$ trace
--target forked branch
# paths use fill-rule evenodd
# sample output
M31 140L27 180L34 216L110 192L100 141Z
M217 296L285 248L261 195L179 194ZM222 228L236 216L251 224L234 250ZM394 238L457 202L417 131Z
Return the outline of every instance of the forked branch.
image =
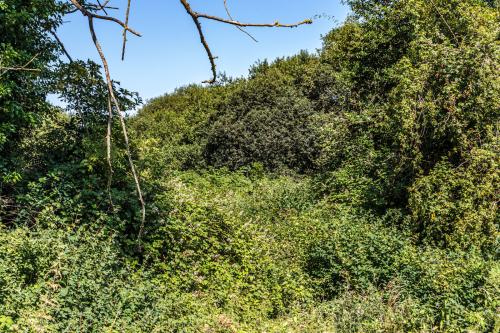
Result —
M38 68L28 68L28 67L39 55L39 53L37 53L26 63L23 65L19 67L4 67L0 66L0 76L2 76L6 73L10 71L19 71L34 72L38 72L42 71Z
M124 60L125 56L126 47L127 39L127 29L124 29L123 32L123 36L122 53L121 57L122 61ZM131 0L128 0L127 6L126 13L125 25L128 26L130 11L131 4Z
M191 17L197 29L200 39L200 41L206 52L210 62L212 74L212 79L203 82L211 84L215 82L217 76L215 58L206 40L200 21L201 18L235 26L239 28L250 27L266 27L289 28L295 28L302 25L308 24L312 24L312 20L308 19L292 24L283 24L278 21L271 23L245 23L232 19L232 18L228 11L229 20L224 18L194 11L187 0L180 0L181 3L190 17ZM227 4L225 0L224 3L227 11Z
M76 0L70 0L73 5L85 16L92 18L104 20L109 21L116 23L126 30L137 36L141 37L141 34L136 31L128 26L127 24L116 18L111 16L100 15L89 11Z

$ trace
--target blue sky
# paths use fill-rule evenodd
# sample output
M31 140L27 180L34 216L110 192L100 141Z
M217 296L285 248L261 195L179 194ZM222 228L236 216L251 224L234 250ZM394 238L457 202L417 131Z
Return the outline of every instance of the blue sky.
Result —
M129 36L125 62L120 60L121 44L121 30L116 24L109 22L96 22L96 31L109 61L112 77L121 82L123 87L138 92L144 100L172 91L177 87L191 83L198 83L210 78L210 66L192 21L178 0L132 0L130 26L142 33L142 37ZM292 55L303 49L313 51L321 46L321 36L346 18L347 8L339 0L228 0L233 17L241 21L290 23L324 14L333 18L317 18L312 25L303 26L296 29L258 28L248 29L259 42L254 42L234 27L204 20L202 22L207 39L217 59L218 70L234 77L246 75L250 66L260 59L273 59L280 56ZM70 54L75 58L84 59L90 58L100 63L89 34L86 20L78 13L66 16L65 23L58 32ZM223 0L191 0L192 6L195 10L225 17ZM123 8L127 0L111 0L110 5ZM124 16L123 11L109 11L120 17Z

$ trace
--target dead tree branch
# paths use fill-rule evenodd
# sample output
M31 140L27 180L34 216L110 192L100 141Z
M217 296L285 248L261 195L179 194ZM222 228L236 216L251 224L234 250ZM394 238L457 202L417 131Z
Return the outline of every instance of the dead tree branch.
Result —
M124 60L125 56L125 52L126 48L127 38L126 33L127 35L127 31L125 28L123 31L123 40L122 53L121 57L122 61ZM131 2L131 0L128 0L127 6L126 13L125 25L128 26L130 10Z
M108 14L106 10L106 6L109 1L109 0L107 1L103 4L101 4L100 0L97 0L97 2L100 8L104 13L105 15L109 15Z
M88 17L89 28L94 44L98 52L102 62L106 78L109 96L115 108L120 121L123 136L130 169L133 177L141 209L141 223L138 238L139 246L144 229L145 219L145 211L146 207L139 180L132 157L126 125L119 103L115 95L108 64L97 37L94 28L93 20L94 18L91 14ZM112 108L108 109L111 114L108 116L112 118ZM110 140L106 142L110 146Z
M191 17L197 29L200 39L200 41L206 52L210 62L212 74L212 78L203 82L211 84L216 81L216 65L214 56L206 40L200 21L201 18L235 26L240 28L249 27L268 27L289 28L293 28L307 24L312 24L312 20L308 19L303 21L291 24L283 24L278 21L271 23L245 23L234 20L230 17L228 20L221 17L211 15L194 11L187 0L180 0L181 3L190 17Z
M114 206L112 197L111 192L111 187L113 175L114 171L113 170L111 156L111 142L112 126L113 114L113 110L111 102L111 99L108 95L108 119L106 137L106 143L107 153L106 155L109 175L108 173L107 189L111 208L114 212Z
M10 71L19 71L36 72L40 72L41 70L37 68L28 68L28 67L39 55L39 53L37 53L26 63L23 65L19 67L4 67L0 66L0 70L2 70L2 73L1 71L0 76L2 76L6 73Z
M71 56L70 55L62 42L56 33L52 30L50 30L50 32L55 39L58 43L61 48L61 49L66 56L70 62L73 62L73 60Z
M98 19L115 22L119 25L124 29L139 37L142 35L136 31L120 20L114 17L110 16L98 15L100 14L93 13L88 10L83 6L76 0L70 0L73 5L85 16L93 18Z

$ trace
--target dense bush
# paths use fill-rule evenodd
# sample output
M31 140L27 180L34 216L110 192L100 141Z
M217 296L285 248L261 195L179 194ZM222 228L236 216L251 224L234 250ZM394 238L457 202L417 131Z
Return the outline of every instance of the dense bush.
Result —
M445 161L437 164L428 175L418 179L410 190L410 202L409 206L412 212L412 222L421 239L425 242L445 248L458 249L467 249L473 247L482 249L484 253L496 253L498 244L498 216L497 205L499 190L499 173L498 156L495 152L483 149L477 149L472 151L466 162L458 167L454 167Z
M1 256L0 267L0 328L3 332L44 331L59 332L64 330L94 332L145 332L155 330L166 332L180 331L195 332L204 326L217 328L217 317L214 310L209 311L210 305L195 296L170 290L168 286L157 282L154 277L136 270L124 260L115 236L104 229L91 231L83 229L60 231L53 229L46 229L42 231L20 228L13 232L2 231L0 239Z
M426 329L422 324L426 323L446 331L453 331L459 327L471 329L475 331L491 331L497 324L496 314L498 303L498 262L486 260L476 253L460 252L448 252L428 247L417 247L404 235L382 226L375 221L365 220L360 216L356 221L350 218L333 222L329 238L321 239L311 247L307 256L306 269L317 285L316 296L321 299L338 299L342 293L371 293L373 289L386 291L397 287L399 300L418 304L420 314L415 314L416 318L421 317L422 322L410 325L405 329ZM401 318L400 324L408 325L414 318Z
M208 87L192 85L150 101L130 120L132 157L136 159L147 204L147 220L139 243L139 208L119 128L113 127L112 171L106 161L107 94L99 66L90 61L58 62L58 48L43 27L54 28L60 23L62 6L55 1L0 1L0 60L8 64L21 63L41 51L35 64L41 73L0 73L0 332L9 332L415 332L495 332L499 330L500 269L498 261L498 157L499 75L498 8L496 2L477 0L398 0L348 0L353 12L347 20L324 37L324 47L314 55L304 52L292 57L256 63L246 79L227 79ZM141 99L114 83L124 109L133 109ZM68 105L65 110L50 105L44 98L52 90Z
M269 68L262 74L256 74L253 79L239 83L219 112L214 115L208 137L205 153L208 163L217 167L225 166L234 169L256 162L260 162L269 169L279 169L285 167L301 171L311 169L315 153L315 138L311 129L311 117L314 112L311 103L293 84L293 78L283 73L277 68Z
M273 254L275 244L267 238L272 229L265 225L249 225L242 216L261 216L266 219L266 209L260 206L260 201L255 201L253 195L254 191L264 195L279 189L279 184L288 187L295 185L291 182L281 182L264 179L259 183L254 183L241 174L233 174L220 172L198 174L190 172L172 178L167 185L165 193L159 195L155 202L160 212L159 223L152 232L146 250L152 265L166 280L168 284L186 292L208 293L218 307L243 317L260 313L260 317L275 316L287 312L290 307L297 305L309 299L310 293L304 282L305 276L295 262L285 270L284 262L278 261L279 253ZM228 196L228 192L232 192L232 196Z
M406 206L408 197L407 189L419 176L428 174L435 165L446 158L454 167L464 163L473 149L487 147L492 151L495 140L495 125L498 118L499 75L495 68L498 61L498 44L494 10L479 1L452 1L435 10L434 5L415 1L378 2L374 1L352 1L354 8L363 8L357 13L362 19L348 22L325 37L325 48L321 55L322 64L327 70L328 76L317 76L320 101L327 101L330 95L332 102L319 104L332 114L320 128L326 142L320 145L328 154L320 161L330 169L345 165L368 165L360 176L378 188L377 198L385 205ZM333 187L333 196L337 193L337 187Z
M331 299L341 292L346 289L359 290L366 290L371 286L384 287L394 278L397 268L397 261L403 248L407 243L402 235L375 223L371 223L361 216L341 216L336 217L339 221L332 221L328 235L326 239L319 239L309 250L306 269L312 277L316 279L319 286L319 293L321 298Z
M203 152L207 131L207 120L224 101L228 92L231 88L220 86L205 88L195 85L179 89L174 93L153 99L143 108L139 111L138 116L132 119L131 123L134 134L141 142L139 154L144 168L149 172L161 173L170 170L183 169L204 166ZM160 176L155 173L155 177Z

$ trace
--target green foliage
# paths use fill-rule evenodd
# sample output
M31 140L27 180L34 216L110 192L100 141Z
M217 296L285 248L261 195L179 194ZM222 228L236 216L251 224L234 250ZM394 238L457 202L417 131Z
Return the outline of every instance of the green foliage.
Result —
M2 231L0 242L2 260L0 266L1 325L4 330L14 332L43 330L57 332L62 330L97 332L115 332L122 331L135 332L159 329L163 332L181 331L194 332L212 319L203 302L192 295L171 293L166 285L160 285L150 276L132 270L130 265L123 261L120 250L113 234L107 235L105 229L91 231L83 229L60 231L50 229L36 231L20 228L13 232Z
M365 290L371 286L382 287L388 284L394 277L397 267L396 263L406 242L401 235L376 223L370 222L358 215L345 217L341 215L337 217L338 221L331 221L330 230L326 239L318 239L309 251L306 268L310 275L318 280L320 297L330 299L334 297L344 289Z
M251 320L258 313L259 317L276 316L285 312L292 306L299 304L309 298L310 293L304 284L305 277L297 263L289 262L290 266L285 267L285 263L278 260L279 254L272 254L274 242L269 239L273 228L263 222L258 225L248 224L243 216L258 215L261 220L267 219L266 208L260 207L261 201L255 199L257 194L265 196L283 186L290 187L294 182L263 179L254 183L243 175L224 172L198 174L190 172L172 178L167 185L165 193L160 195L155 201L160 213L159 225L152 227L150 245L145 249L154 266L162 275L168 284L185 291L211 295L217 306L246 320ZM232 192L232 197L227 195L228 190Z
M228 100L221 108L211 121L211 129L208 135L208 140L205 150L205 155L209 164L218 167L226 166L235 169L256 162L262 163L266 167L270 169L278 169L286 167L297 170L307 170L313 167L312 162L315 152L315 142L313 133L311 129L311 116L314 112L311 103L294 85L294 77L289 74L290 70L281 69L281 61L269 68L265 69L254 69L254 78L236 84L234 91L229 95ZM286 65L293 67L291 59Z
M323 120L332 122L321 125L327 141L319 146L327 149L333 145L336 149L320 160L329 168L341 165L362 165L367 155L375 157L374 166L361 174L371 179L382 192L378 197L389 205L405 206L408 198L407 188L421 175L428 173L444 157L456 166L464 162L472 149L493 143L499 107L499 77L495 67L498 62L496 12L476 1L427 3L416 1L385 2L386 6L374 5L374 1L354 1L354 8L362 19L348 22L326 36L322 60L334 79L319 77L320 94L334 97L335 103L321 105L335 114ZM350 154L361 143L371 149L368 153ZM367 14L360 6L373 11Z
M21 1L14 0L3 2L0 8L0 148L0 182L10 189L12 184L12 174L16 172L20 175L19 171L15 169L15 157L14 152L19 139L21 129L32 128L39 122L41 116L49 110L49 105L45 100L48 89L46 82L48 65L57 59L55 45L47 36L46 29L54 29L60 24L62 5L57 1ZM18 70L24 66L30 70Z
M343 298L342 293L371 293L375 290L391 291L392 287L398 289L397 297L400 301L418 304L411 318L400 318L399 324L407 330L425 330L427 325L439 327L441 331L455 331L459 327L477 331L490 331L497 324L496 311L498 304L498 262L484 259L476 253L443 251L430 247L418 247L413 244L408 236L382 226L379 222L363 218L357 215L333 222L331 231L326 239L321 238L311 247L307 257L306 269L315 281L317 298L337 300ZM380 321L372 324L381 325Z
M191 85L150 101L130 120L133 158L137 160L147 205L147 218L141 244L137 243L139 209L118 124L112 126L112 173L106 161L107 89L99 66L91 61L59 62L59 47L49 38L49 31L59 26L65 5L54 1L0 1L0 66L18 66L29 62L35 71L0 71L0 332L9 332L333 332L495 332L499 330L500 269L498 259L498 125L500 85L497 3L479 0L423 1L348 0L353 15L323 38L324 45L316 56L303 52L295 56L260 62L251 68L248 78L226 79L211 87ZM136 108L141 98L113 83L124 110ZM48 92L56 93L67 105L64 111L45 102Z
M498 155L491 151L484 149L472 151L466 163L455 168L445 161L437 164L429 174L417 180L410 191L410 201L409 206L412 212L412 222L423 241L445 248L460 249L475 247L482 249L486 253L497 251L498 225L497 203L500 183L499 174Z
M103 79L100 66L89 60L87 61L73 61L67 64L59 64L58 69L51 78L51 88L57 93L60 100L66 104L65 107L68 112L74 113L81 123L82 127L85 127L87 132L99 126L108 115L108 89L107 84ZM132 92L120 87L119 82L112 81L116 97L120 104L120 108L124 111L133 109L142 102L137 93Z
M178 90L173 94L163 96L150 101L131 122L133 132L140 142L139 152L145 173L154 177L158 177L158 173L162 174L172 170L199 167L205 164L202 155L204 142L206 135L206 124L208 119L222 102L225 97L227 88L223 87L217 87L204 88L192 85Z
M425 303L433 315L435 324L443 331L458 331L458 327L478 331L492 331L498 323L497 313L498 301L498 262L484 260L475 253L447 252L430 248L423 250L419 248L407 247L399 258L399 277L407 292Z

